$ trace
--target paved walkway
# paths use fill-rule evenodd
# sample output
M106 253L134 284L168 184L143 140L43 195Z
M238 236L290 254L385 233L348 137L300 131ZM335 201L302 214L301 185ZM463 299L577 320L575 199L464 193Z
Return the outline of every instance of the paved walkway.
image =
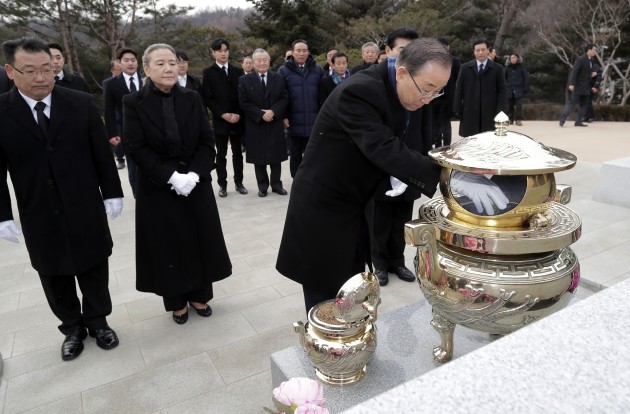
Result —
M55 327L59 323L49 310L36 273L30 265L24 244L15 245L0 241L0 351L4 360L4 371L0 384L0 414L28 413L164 413L204 413L237 414L262 413L261 406L271 406L271 380L269 354L298 343L290 325L296 320L305 319L301 288L277 273L274 266L282 231L288 198L271 193L265 198L257 198L253 166L246 163L245 182L251 193L245 196L236 193L231 185L228 198L217 199L225 235L233 265L233 276L215 284L214 313L208 320L192 314L187 325L177 326L163 309L160 297L135 291L134 264L134 201L126 197L124 215L110 222L115 244L110 263L110 288L115 309L108 322L119 333L121 345L112 351L101 351L89 337L83 353L76 361L62 363L59 353L62 337ZM630 123L595 123L587 128L574 128L569 122L561 129L556 122L539 121L513 128L546 144L573 152L579 160L575 169L555 175L558 182L573 185L573 202L569 205L583 217L583 237L574 247L582 265L582 296L630 277L630 209L593 202L591 198L602 162L630 155ZM388 286L382 289L383 301L380 311L386 312L423 299L419 287L393 278ZM283 178L286 189L291 190L288 163L284 163ZM125 169L121 173L126 195L130 193ZM415 251L408 247L406 257L410 263ZM620 183L620 190L627 191L628 183Z

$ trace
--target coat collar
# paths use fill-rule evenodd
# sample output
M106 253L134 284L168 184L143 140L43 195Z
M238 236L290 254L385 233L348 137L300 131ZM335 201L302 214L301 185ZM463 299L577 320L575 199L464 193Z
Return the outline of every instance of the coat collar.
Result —
M137 94L138 100L138 106L145 114L158 128L163 129L164 125L164 121L161 110L161 98L157 93L152 91L150 83L147 81ZM175 111L175 116L178 121L187 119L191 113L195 113L192 108L194 100L190 99L182 99L186 94L197 93L184 87L182 88L177 82L174 87Z

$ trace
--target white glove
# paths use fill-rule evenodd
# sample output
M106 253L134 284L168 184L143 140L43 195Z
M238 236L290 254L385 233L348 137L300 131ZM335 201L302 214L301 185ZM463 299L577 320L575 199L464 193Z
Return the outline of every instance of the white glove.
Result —
M175 171L168 181L169 184L171 184L171 189L175 190L178 195L188 196L194 188L199 181L199 177L197 173L191 172L185 174L181 174Z
M123 202L122 198L113 198L111 199L105 199L104 202L106 215L110 214L112 219L116 218L122 213L123 207Z
M17 226L14 220L8 220L6 221L0 222L0 238L1 238L14 243L19 243L20 241L17 236L22 233Z
M452 190L469 198L474 204L478 214L485 212L489 215L495 215L495 210L492 203L500 210L506 209L509 200L495 183L483 175L464 172L462 171L454 171L451 175L450 186Z
M385 195L392 197L394 197L404 193L408 186L396 178L392 176L390 176L390 183L392 188L393 189L386 192Z

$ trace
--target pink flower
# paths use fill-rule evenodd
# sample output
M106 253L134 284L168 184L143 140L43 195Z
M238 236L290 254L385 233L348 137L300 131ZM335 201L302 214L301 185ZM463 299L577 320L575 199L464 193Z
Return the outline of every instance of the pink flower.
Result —
M295 407L309 403L322 406L325 402L323 395L323 386L317 381L301 377L295 377L280 384L278 387L273 390L273 397L279 402L287 406L295 406Z
M294 414L330 414L328 409L321 407L320 406L315 404L309 403L310 404L306 404L298 406L294 412Z

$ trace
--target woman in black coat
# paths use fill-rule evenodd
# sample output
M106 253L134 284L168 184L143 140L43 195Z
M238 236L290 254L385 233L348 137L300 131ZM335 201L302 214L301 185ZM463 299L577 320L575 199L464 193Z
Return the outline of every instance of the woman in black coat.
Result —
M213 296L212 283L231 275L231 265L222 232L218 211L212 190L210 173L214 166L215 152L212 132L198 94L177 84L177 66L174 48L165 44L155 44L148 47L143 56L144 71L148 79L141 91L125 96L123 100L123 143L127 153L138 165L138 180L136 207L136 273L138 290L155 293L163 297L165 309L173 312L173 319L179 324L186 323L189 302L201 316L211 316L212 310L207 303Z

